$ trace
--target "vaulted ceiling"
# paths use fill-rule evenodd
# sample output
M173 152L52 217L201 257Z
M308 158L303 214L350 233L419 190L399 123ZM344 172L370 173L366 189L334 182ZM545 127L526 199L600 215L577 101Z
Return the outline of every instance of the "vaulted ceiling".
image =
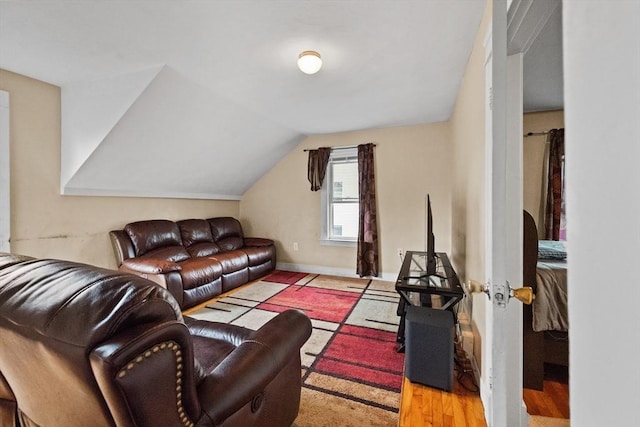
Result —
M307 135L444 121L450 118L486 0L280 0L194 1L190 0L122 1L97 0L88 2L51 0L46 2L0 1L0 67L62 87L62 129L61 190L66 194L89 194L236 199ZM295 65L299 51L318 50L325 64L315 76L301 73Z

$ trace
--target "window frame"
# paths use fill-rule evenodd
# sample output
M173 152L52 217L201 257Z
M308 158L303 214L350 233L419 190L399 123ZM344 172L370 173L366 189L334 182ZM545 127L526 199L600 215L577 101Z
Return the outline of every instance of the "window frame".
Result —
M357 147L345 149L332 150L330 156L326 172L324 181L321 188L321 236L320 243L324 245L337 246L356 246L357 242L357 235L353 238L341 236L333 236L330 230L332 230L333 222L332 215L333 211L332 207L334 204L345 203L353 204L353 201L335 201L333 198L333 193L332 189L334 184L333 177L333 165L340 163L355 163L357 169L358 157ZM357 198L354 203L359 206L359 201Z

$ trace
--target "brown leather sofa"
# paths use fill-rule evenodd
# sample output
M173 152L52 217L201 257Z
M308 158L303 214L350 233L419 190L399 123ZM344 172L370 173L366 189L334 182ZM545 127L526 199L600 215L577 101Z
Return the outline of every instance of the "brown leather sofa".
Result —
M129 223L121 230L110 231L110 235L119 269L153 280L169 290L176 299L182 309L191 307L267 274L275 269L276 261L276 253L274 242L269 239L244 237L240 222L231 216L206 219L191 219L174 222L167 220L151 220Z
M311 333L311 322L302 312L291 310L278 315L256 332L237 326L184 318L174 298L162 287L138 276L66 261L33 258L0 253L0 425L33 427L116 426L290 426L298 414L301 391L300 349Z

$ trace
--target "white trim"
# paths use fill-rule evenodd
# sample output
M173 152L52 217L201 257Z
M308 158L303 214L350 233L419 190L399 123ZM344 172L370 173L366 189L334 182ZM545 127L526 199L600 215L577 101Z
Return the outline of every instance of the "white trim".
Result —
M242 200L242 195L211 194L207 193L197 193L154 191L143 192L120 190L109 190L85 188L69 188L67 187L63 189L62 195L83 196L114 197L129 197L152 198L165 198L188 199L221 200Z
M0 90L0 252L10 252L10 236L11 232L10 225L10 215L11 211L10 206L11 197L10 192L10 132L9 128L10 124L10 97L8 92Z
M507 50L508 54L520 53L525 54L543 29L554 12L561 4L560 0L543 1L527 0L514 0L508 9Z
M303 272L315 274L323 274L330 275L353 278L361 278L354 271L354 269L332 267L313 265L286 263L277 262L276 267L277 269L281 270L297 272ZM384 281L395 282L397 278L397 272L395 273L384 273L379 277L375 277L365 276L364 278Z
M327 246L348 247L356 247L357 245L357 241L355 240L337 240L321 239L320 241L320 245Z

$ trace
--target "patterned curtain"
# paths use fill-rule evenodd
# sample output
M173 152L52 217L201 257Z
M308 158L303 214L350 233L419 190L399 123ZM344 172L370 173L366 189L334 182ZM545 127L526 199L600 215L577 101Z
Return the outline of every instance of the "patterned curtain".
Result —
M326 147L322 147L315 150L309 150L308 161L308 179L311 184L311 190L316 191L320 190L324 179L331 151L331 148Z
M545 240L559 240L560 234L560 227L562 207L563 183L564 140L564 129L552 129L549 133L548 137L550 142L547 187L547 194L545 214Z
M374 144L371 143L358 145L359 200L359 227L357 251L357 273L360 277L367 276L378 276L379 268L378 256L379 258L378 244L376 210L375 184L374 169Z

